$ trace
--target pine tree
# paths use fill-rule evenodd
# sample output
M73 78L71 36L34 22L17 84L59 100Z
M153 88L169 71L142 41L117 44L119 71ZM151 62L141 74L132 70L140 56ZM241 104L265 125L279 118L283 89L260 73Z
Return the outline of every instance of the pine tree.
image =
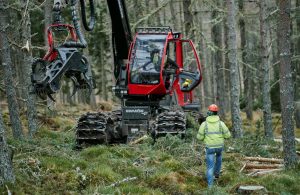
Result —
M27 110L28 128L30 137L34 135L34 134L37 130L36 112L35 99L35 95L32 93L30 77L32 71L31 66L32 61L31 44L31 31L30 14L29 9L27 4L27 0L20 0L21 5L22 9L22 16L23 16L21 25L23 26L22 30L21 31L22 45L26 45L28 47L24 47L21 57L22 66L24 70L24 81L21 82L25 84L23 84L25 89L23 93L24 93L26 102Z
M10 47L8 39L8 34L7 28L9 27L8 20L8 11L7 9L8 5L6 1L4 0L0 0L0 38L1 42L0 43L0 47L2 50L1 55L2 53L2 67L4 71L5 83L6 88L6 92L8 103L10 118L12 126L13 134L15 138L19 139L23 138L23 131L21 122L20 118L18 102L17 101L16 90L15 90L13 77L12 70L12 63L11 58Z
M282 128L283 148L284 162L286 167L289 168L293 167L297 162L297 157L295 145L294 125L293 121L294 101L292 74L291 63L290 40L290 27L291 19L290 15L291 9L291 0L279 0L279 12L277 33L279 43L278 48L280 59L280 90L281 106Z
M212 54L214 55L215 75L216 75L215 79L216 86L217 84L216 97L217 103L220 108L219 114L221 118L225 119L225 95L224 97L225 91L224 71L223 64L223 57L222 50L221 50L223 46L222 28L222 24L218 19L220 18L220 14L218 9L216 7L212 12L212 20L216 22L213 24L212 33L212 38L216 48L215 50L217 50ZM221 6L221 4L220 0L217 0L217 7Z
M228 30L228 53L228 57L230 68L230 73L231 95L231 112L233 128L233 136L236 138L242 137L243 133L241 123L239 99L240 92L239 85L239 76L237 58L237 42L236 38L235 11L235 7L234 0L226 0L228 12L227 18Z
M268 138L273 138L272 123L271 103L270 92L270 83L269 68L270 70L269 63L269 55L267 39L267 31L268 31L266 22L267 18L267 12L266 14L267 6L267 1L265 0L261 0L260 3L260 25L261 47L262 69L263 70L262 74L263 80L262 92L263 106L264 122L265 136Z
M1 107L0 108L0 186L5 182L14 182L15 179L13 171L12 162L11 160L8 146L6 142L5 131L4 132L5 127L3 121Z

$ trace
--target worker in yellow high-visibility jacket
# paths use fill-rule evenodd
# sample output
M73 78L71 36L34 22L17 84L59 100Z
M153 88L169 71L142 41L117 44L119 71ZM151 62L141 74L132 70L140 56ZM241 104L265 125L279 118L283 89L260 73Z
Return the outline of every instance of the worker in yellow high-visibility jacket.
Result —
M230 132L225 124L220 119L218 115L218 105L213 104L208 107L208 116L205 122L202 123L200 127L197 135L197 139L204 142L206 149L206 163L207 169L206 174L208 185L208 187L212 187L214 178L219 178L222 162L222 153L224 144L224 140L231 136Z

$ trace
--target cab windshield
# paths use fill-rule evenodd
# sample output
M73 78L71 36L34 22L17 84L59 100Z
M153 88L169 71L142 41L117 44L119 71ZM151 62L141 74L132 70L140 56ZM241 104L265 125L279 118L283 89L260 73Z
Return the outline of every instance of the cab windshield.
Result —
M158 84L159 82L163 51L165 42L166 42L167 35L137 35L131 58L130 69L131 70L130 75L130 82L134 84Z

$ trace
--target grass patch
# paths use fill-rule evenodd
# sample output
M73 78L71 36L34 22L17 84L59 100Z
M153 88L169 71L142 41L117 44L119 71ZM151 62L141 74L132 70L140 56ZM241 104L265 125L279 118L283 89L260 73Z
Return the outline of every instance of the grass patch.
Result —
M226 142L226 148L223 157L223 170L220 178L212 189L208 190L205 175L205 157L204 146L195 139L199 126L193 119L193 117L189 116L189 126L185 140L175 136L160 137L153 146L151 138L141 144L135 145L97 146L86 148L80 151L74 150L75 140L75 133L73 129L78 113L72 110L76 116L67 112L62 112L50 122L45 121L39 131L32 140L13 140L10 132L8 141L14 152L14 158L13 162L16 178L15 184L8 184L8 187L13 194L140 194L233 194L240 184L250 184L263 185L270 193L287 194L300 194L300 178L299 174L300 166L293 170L276 173L260 177L249 177L239 171L243 165L241 161L244 156L282 157L281 144L264 139L262 133L262 124L257 114L254 121L244 121L243 126L245 133L245 137L237 140L231 139ZM128 177L137 177L134 181L119 182ZM7 193L6 187L1 187L0 193ZM278 118L274 117L273 121L274 125ZM110 185L121 182L114 187Z

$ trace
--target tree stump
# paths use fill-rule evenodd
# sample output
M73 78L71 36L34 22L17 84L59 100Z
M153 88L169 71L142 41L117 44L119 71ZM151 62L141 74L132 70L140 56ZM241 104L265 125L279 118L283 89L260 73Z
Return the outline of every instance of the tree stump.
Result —
M239 186L239 187L237 191L238 194L266 194L267 192L266 188L263 186L247 185L243 185Z

